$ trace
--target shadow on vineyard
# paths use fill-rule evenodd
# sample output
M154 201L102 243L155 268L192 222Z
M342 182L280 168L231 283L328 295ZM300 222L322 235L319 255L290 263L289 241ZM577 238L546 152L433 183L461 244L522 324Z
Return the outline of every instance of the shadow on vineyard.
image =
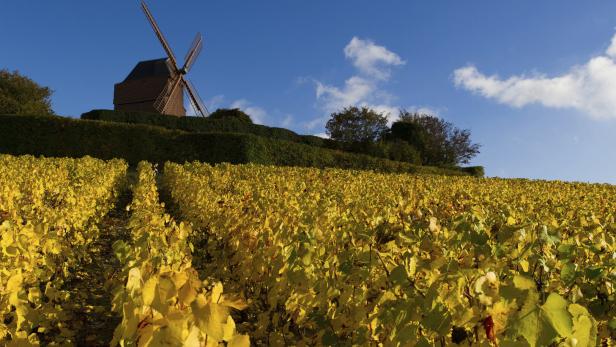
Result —
M114 207L103 219L98 226L101 234L92 244L90 250L91 261L82 263L80 268L76 272L74 280L66 284L66 289L71 291L74 301L72 314L74 318L71 323L76 333L74 341L78 346L109 346L115 329L122 318L112 311L112 295L113 285L118 279L118 269L122 267L112 248L113 243L119 240L127 240L129 236L127 226L130 214L126 208L132 199L132 192L131 188L135 182L134 171L127 171L127 181Z

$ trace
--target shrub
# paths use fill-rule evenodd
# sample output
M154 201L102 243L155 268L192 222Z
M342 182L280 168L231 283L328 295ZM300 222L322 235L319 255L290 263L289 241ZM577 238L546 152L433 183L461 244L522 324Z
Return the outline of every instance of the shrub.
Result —
M218 109L214 112L209 115L209 119L236 119L243 122L249 123L253 123L249 115L244 112L238 108L232 109Z
M469 167L464 167L458 168L461 170L471 175L471 176L480 177L484 177L485 175L485 171L483 166L471 166Z
M408 142L401 140L396 140L389 142L385 142L388 148L387 155L390 160L406 162L411 163L417 165L421 165L421 157L419 151L412 146Z

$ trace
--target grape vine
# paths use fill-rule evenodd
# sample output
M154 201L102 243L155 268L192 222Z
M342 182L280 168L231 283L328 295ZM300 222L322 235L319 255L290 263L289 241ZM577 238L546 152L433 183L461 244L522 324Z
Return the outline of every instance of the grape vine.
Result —
M229 291L243 293L250 303L238 328L259 343L274 345L302 344L347 345L427 345L475 344L543 346L550 345L591 346L616 338L616 322L613 313L616 308L616 187L608 185L538 181L400 175L330 169L287 168L250 165L166 164L163 181L182 217L193 225L194 233L196 268L221 280Z
M5 345L74 344L75 328L74 319L71 315L76 295L67 284L75 278L77 269L84 263L94 261L90 256L89 247L100 235L97 225L101 219L113 206L127 168L126 162L115 160L106 162L86 157L81 159L40 159L29 156L17 157L0 155L0 228L2 252L0 258L0 340Z

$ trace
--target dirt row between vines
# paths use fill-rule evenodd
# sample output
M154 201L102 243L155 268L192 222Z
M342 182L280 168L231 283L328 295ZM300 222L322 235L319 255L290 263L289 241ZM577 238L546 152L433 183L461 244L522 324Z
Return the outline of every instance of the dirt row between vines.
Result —
M91 246L91 262L83 262L81 267L77 270L73 281L66 283L66 289L70 290L73 296L71 299L73 303L71 312L70 329L77 332L72 339L77 346L109 346L116 326L120 323L121 317L112 311L113 285L122 267L115 255L112 246L116 240L129 240L128 222L130 215L126 208L132 200L132 188L136 178L135 172L131 170L127 175L127 183L122 189L113 209L106 215L98 226L101 235Z

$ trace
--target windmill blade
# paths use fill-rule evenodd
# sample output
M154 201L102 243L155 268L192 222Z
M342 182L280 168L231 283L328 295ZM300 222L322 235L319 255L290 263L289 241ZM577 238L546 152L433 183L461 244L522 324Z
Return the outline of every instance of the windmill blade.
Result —
M190 96L187 90L186 93L189 96L188 99L194 112L195 112L195 115L204 116L198 112L198 107L194 101Z
M170 83L166 84L165 88L162 91L157 98L154 103L154 108L162 114L166 114L167 107L169 106L172 96L177 89L180 84L182 80L181 75L177 75L174 80Z
M188 52L185 58L185 62L183 67L182 70L187 73L198 56L201 51L202 47L202 37L200 33L197 33L189 51Z
M196 113L203 117L207 117L209 114L209 112L196 91L192 84L186 79L182 77L182 81L185 87L190 100Z
M178 70L177 62L175 57L168 43L163 35L154 18L148 8L145 1L141 0L141 6L143 11L151 25L156 35L161 43L169 58L174 68Z

